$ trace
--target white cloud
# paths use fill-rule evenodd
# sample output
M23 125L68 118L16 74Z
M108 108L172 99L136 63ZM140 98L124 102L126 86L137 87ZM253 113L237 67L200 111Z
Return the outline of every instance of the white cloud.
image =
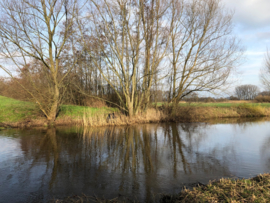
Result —
M253 28L260 28L258 27L269 25L270 19L270 11L269 13L270 5L270 1L268 0L223 0L223 2L227 8L234 10L235 12L234 19L244 27L248 29Z
M258 32L256 35L258 39L262 40L266 40L266 42L269 42L270 36L270 32Z
M264 57L266 52L252 51L248 51L244 53L247 55L252 56L257 56L255 57L259 56Z

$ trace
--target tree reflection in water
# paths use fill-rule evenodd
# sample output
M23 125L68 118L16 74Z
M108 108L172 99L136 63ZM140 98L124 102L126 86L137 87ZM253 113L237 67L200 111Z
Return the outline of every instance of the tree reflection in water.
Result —
M261 151L261 155L262 159L266 160L264 162L269 171L270 171L270 135L269 133L268 138L267 136L263 142L262 146L260 150Z
M44 187L39 189L39 193L44 193L49 197L60 197L84 193L109 198L115 197L119 194L126 196L135 196L140 200L145 201L149 201L153 198L153 194L164 192L176 193L180 191L182 186L199 181L206 182L210 179L214 179L218 177L230 175L228 164L225 159L220 159L220 152L226 154L227 148L217 149L213 147L204 152L199 150L200 146L204 143L207 138L206 132L208 125L203 123L189 124L153 124L124 127L98 128L83 129L75 128L53 128L46 130L32 130L32 136L21 136L21 147L24 152L24 156L19 159L24 166L22 173L29 174L34 172Z

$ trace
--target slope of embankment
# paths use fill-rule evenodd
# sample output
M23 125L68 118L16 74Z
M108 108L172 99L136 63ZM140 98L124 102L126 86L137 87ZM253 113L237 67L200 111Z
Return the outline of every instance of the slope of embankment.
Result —
M210 119L233 118L258 117L268 117L270 114L270 103L265 103L261 104L255 103L181 103L178 105L162 104L162 105L150 108L147 112L143 112L132 118L130 118L122 113L116 108L105 107L97 108L83 106L65 105L61 105L59 114L55 122L55 125L70 125L93 126L122 125L129 125L142 123L163 122L205 122ZM46 119L35 103L16 100L8 97L0 96L0 127L23 127L46 126L47 124ZM116 118L108 119L108 114L114 113Z

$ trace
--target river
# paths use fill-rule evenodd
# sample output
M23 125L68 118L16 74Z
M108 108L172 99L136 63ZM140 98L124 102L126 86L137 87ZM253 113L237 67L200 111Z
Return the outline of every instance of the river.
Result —
M249 178L261 173L270 172L270 121L264 120L232 120L228 119L207 123L172 123L150 124L131 126L94 128L62 127L47 129L38 128L32 129L8 129L0 131L0 202L46 202L51 199L83 194L108 199L118 197L136 200L143 202L152 202L164 193L175 194L180 192L183 187L192 187L199 183L207 184L209 180L215 180L223 177L238 178Z

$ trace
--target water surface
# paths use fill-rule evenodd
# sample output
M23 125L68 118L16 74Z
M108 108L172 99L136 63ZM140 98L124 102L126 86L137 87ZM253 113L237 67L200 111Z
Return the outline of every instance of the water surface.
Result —
M222 177L247 178L270 171L270 121L242 121L234 124L229 119L228 123L182 123L152 124L124 127L96 128L85 129L73 127L66 127L47 129L4 130L0 131L0 202L46 202L50 199L82 194L93 195L99 197L112 198L120 196L145 202L150 202L161 193L179 193L184 186L191 187L199 183L206 183L210 180L218 179Z

